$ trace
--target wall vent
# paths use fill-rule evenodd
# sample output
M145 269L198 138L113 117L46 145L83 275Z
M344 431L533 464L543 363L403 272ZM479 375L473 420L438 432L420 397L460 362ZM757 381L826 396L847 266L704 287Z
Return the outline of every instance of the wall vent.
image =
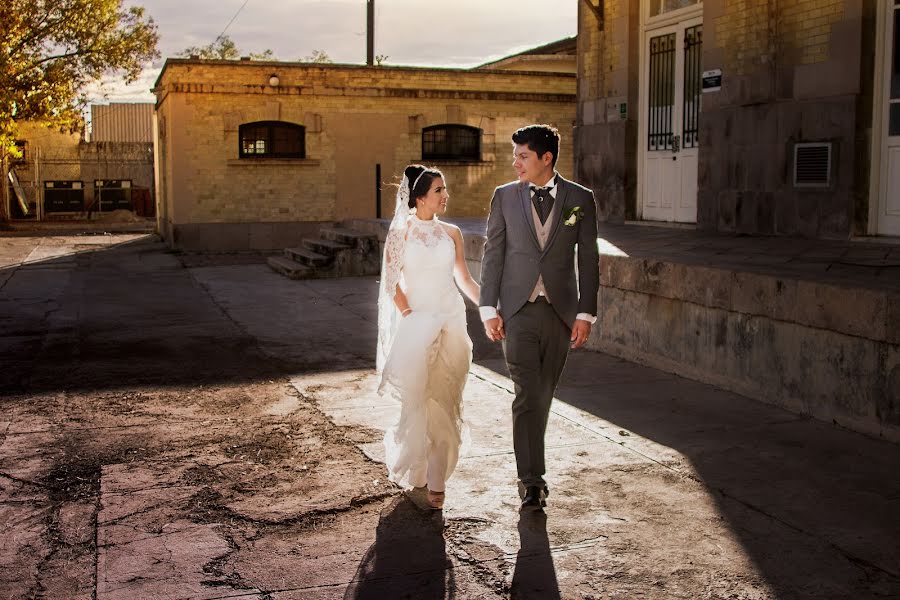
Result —
M794 173L793 179L794 187L829 187L831 183L832 143L797 143L794 147Z

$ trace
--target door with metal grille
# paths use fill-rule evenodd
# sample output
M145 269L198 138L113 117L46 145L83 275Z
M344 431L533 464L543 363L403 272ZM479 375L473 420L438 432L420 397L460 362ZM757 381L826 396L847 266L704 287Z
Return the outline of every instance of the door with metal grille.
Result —
M884 235L900 235L900 0L892 0L888 9L885 21L885 51L883 56L884 76L882 127L881 135L883 140L881 152L882 159L880 193L877 221L877 233Z
M699 141L698 128L701 109L700 102L701 96L702 18L691 20L648 31L645 35L646 54L642 116L645 120L641 143L643 166L642 218L648 220L687 222L696 222L697 210L697 186Z

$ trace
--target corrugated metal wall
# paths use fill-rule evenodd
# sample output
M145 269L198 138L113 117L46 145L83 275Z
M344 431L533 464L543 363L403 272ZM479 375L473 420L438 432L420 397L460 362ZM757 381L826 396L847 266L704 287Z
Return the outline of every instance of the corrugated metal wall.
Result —
M91 105L92 132L90 138L92 142L152 142L152 125L153 103L115 103L107 105Z

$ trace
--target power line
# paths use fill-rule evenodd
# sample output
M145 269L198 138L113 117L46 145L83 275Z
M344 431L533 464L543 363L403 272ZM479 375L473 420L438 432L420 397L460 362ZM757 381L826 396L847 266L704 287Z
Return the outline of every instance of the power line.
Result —
M224 36L226 32L231 25L247 4L250 0L244 0L243 4L238 9L222 31L215 39L213 42L213 44Z

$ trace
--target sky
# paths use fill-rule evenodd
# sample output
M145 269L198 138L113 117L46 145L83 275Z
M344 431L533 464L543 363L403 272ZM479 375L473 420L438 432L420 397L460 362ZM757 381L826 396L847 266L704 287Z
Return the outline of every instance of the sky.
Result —
M171 57L188 47L210 44L224 29L244 54L272 49L277 60L302 60L316 50L325 51L336 63L364 63L366 59L366 0L245 0L213 0L125 0L125 5L142 5L158 26L162 59L147 67L137 83L126 87L118 78L109 77L88 92L93 102L125 102L154 101L150 90L166 57ZM386 65L470 67L577 34L577 0L376 0L376 55L387 55Z

